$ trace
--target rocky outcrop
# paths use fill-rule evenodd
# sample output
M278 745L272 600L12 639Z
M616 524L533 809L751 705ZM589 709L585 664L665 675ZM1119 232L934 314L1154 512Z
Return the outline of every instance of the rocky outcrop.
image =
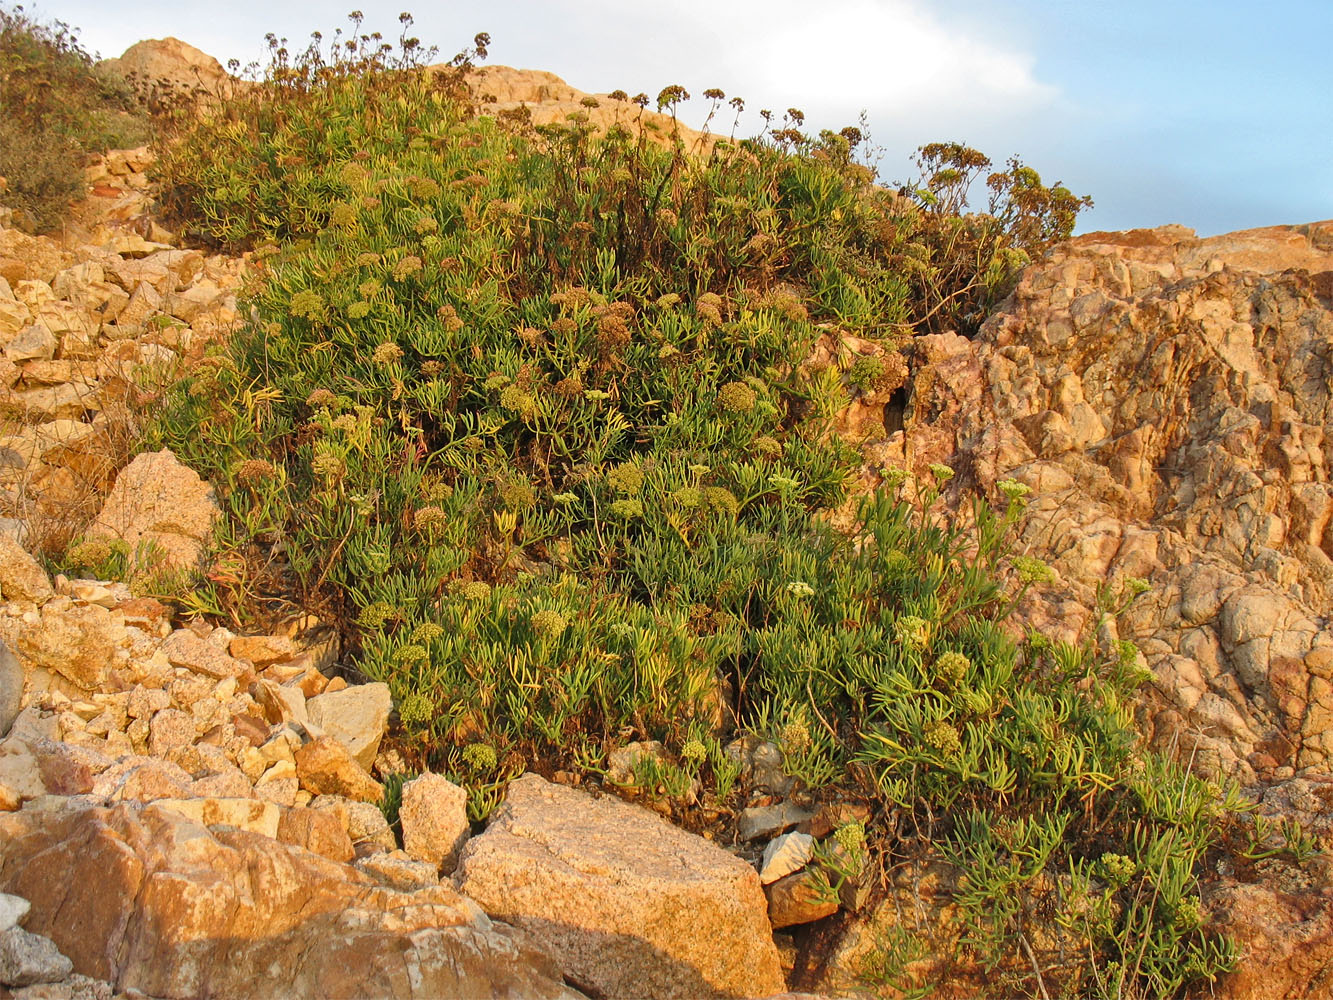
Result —
M1120 620L1120 637L1135 640L1156 678L1145 724L1159 746L1174 746L1206 771L1226 773L1255 788L1333 772L1333 638L1325 619L1333 594L1333 439L1326 433L1333 417L1330 365L1333 348L1333 223L1259 230L1202 240L1181 227L1080 237L1028 270L1010 299L971 342L950 334L922 338L917 346L906 429L867 447L878 464L950 462L975 486L993 495L996 481L1011 476L1033 488L1023 545L1055 566L1060 579L1045 603L1028 607L1029 613L1069 635L1088 625L1098 586L1130 577L1146 578L1153 588Z
M1273 873L1261 883L1229 882L1214 892L1209 903L1218 929L1231 935L1239 945L1242 957L1236 970L1221 981L1219 993L1231 1000L1292 1000L1333 995L1333 891L1326 889L1312 891L1307 882L1287 885L1281 873Z
M590 94L572 87L559 77L549 72L495 65L476 68L466 79L484 114L503 115L522 114L531 125L567 124L571 121L581 122L600 132L617 125L636 131L641 127L651 142L670 146L678 137L688 151L706 154L712 150L718 137L685 126L666 114L641 108L631 101L614 98L607 94Z
M637 807L610 797L598 799L529 774L511 783L486 832L468 841L455 877L456 884L492 916L523 928L559 959L569 980L607 997L656 997L767 996L785 988L766 913L766 901L755 871L743 861Z
M572 997L555 965L511 929L495 922L446 884L409 893L387 888L353 868L233 826L206 827L166 809L126 803L107 810L70 802L0 816L0 887L32 902L26 930L50 938L84 975L156 997L328 997L432 998L445 996Z
M224 96L231 93L235 81L215 58L176 38L170 37L143 40L131 46L120 57L101 61L99 68L108 74L121 77L153 107L162 108L200 96Z

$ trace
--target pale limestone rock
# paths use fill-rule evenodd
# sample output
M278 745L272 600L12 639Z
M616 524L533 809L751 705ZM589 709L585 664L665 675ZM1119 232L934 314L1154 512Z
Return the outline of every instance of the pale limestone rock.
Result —
M776 929L813 922L833 914L840 908L838 894L827 892L827 883L822 884L813 872L806 870L787 875L766 887L769 903L768 914L771 925Z
M181 799L162 798L154 801L149 808L169 810L205 827L223 825L256 833L277 839L281 816L279 808L272 803L249 798L201 798L193 797Z
M22 707L24 680L23 670L18 660L5 642L0 639L0 740L7 736Z
M26 743L16 738L12 737L0 742L0 811L10 811L20 808L23 803L46 794L47 790L42 780L39 762Z
M58 339L45 323L37 322L23 328L5 345L4 352L6 359L15 364L38 360L49 360L53 358L58 344Z
M98 517L87 533L88 537L107 537L124 540L135 553L146 543L156 550L155 565L193 568L200 565L218 512L212 488L193 471L178 462L170 450L139 455L119 475Z
M282 810L276 834L277 839L339 862L349 862L355 858L355 851L345 826L332 811L307 808L288 808Z
M230 656L217 645L201 639L188 629L178 629L163 644L162 649L173 666L186 668L196 673L215 679L235 678L245 673L246 669L244 664Z
M411 859L404 851L393 850L365 855L354 862L356 868L372 876L380 884L393 888L411 891L439 884L440 880L437 866Z
M492 916L518 925L560 960L571 979L611 996L697 997L716 996L765 996L783 991L784 984L767 917L767 904L754 870L743 861L637 807L612 798L595 799L582 792L550 784L531 773L511 783L486 832L468 841L454 881Z
M773 839L765 848L760 871L760 881L767 885L803 868L811 860L813 847L813 836L801 833L788 833Z
M45 571L30 554L9 536L0 535L0 594L7 600L23 600L40 604L55 593Z
M190 745L197 735L194 717L189 713L177 709L167 708L155 713L150 721L149 734L149 751L154 756L166 757L171 750Z
M30 902L20 897L0 892L0 932L4 932L22 923L30 908Z
M306 707L310 720L326 734L341 741L360 765L367 770L372 766L387 724L392 701L388 685L380 682L352 686L337 692L321 694L306 701Z
M442 776L428 772L403 784L399 816L401 823L404 849L413 859L433 865L437 872L449 873L456 867L459 853L470 834L466 791Z
M296 657L297 651L291 639L285 636L262 635L260 636L236 636L230 640L228 651L235 658L246 660L261 669L275 663L286 662Z
M127 638L125 628L113 613L97 605L63 608L56 608L52 602L43 607L38 622L25 625L19 635L18 652L33 664L59 674L85 690L97 690L103 687L110 671L115 665L117 652Z

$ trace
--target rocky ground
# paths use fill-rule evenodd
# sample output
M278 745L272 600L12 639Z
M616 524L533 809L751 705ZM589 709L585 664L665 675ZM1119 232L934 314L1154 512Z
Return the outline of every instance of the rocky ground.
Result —
M1204 774L1236 779L1276 822L1295 818L1327 848L1333 843L1333 649L1330 621L1333 532L1333 221L1199 238L1184 227L1079 236L1027 271L1012 296L971 341L949 333L919 338L910 345L910 376L904 393L861 396L844 415L844 432L864 443L869 481L881 466L906 466L922 474L931 462L947 462L958 471L957 486L996 496L996 482L1012 477L1032 488L1022 545L1057 569L1058 583L1024 608L1026 618L1070 639L1091 626L1099 588L1134 576L1152 586L1116 624L1114 637L1134 640L1154 678L1138 714L1152 745L1180 754ZM1224 992L1234 996L1309 997L1333 987L1333 897L1325 879L1268 868L1243 885L1224 877L1213 887L1213 905L1251 952ZM833 344L828 353L870 350L865 344Z
M772 745L738 742L749 782L770 794L741 817L738 844L722 847L593 787L571 788L530 774L512 783L484 831L468 823L465 792L438 774L406 781L396 829L376 804L404 763L382 744L393 708L385 685L348 683L334 632L306 617L271 635L242 635L189 620L115 582L51 577L31 553L60 550L72 533L150 547L169 567L199 564L217 511L209 486L168 452L132 454L137 412L236 320L235 294L247 263L185 249L152 218L143 150L114 153L90 168L91 196L61 239L29 237L0 224L0 515L0 988L20 997L375 996L771 996L788 984L847 993L871 942L902 915L941 906L930 877L912 879L874 912L857 913L858 898L821 902L806 891L811 840L833 824L794 795ZM1245 786L1273 817L1297 818L1328 844L1333 831L1333 640L1327 622L1333 586L1333 441L1325 441L1333 404L1333 222L1199 239L1181 228L1079 237L1033 268L975 341L944 333L912 343L904 389L854 399L841 428L865 447L867 484L886 466L952 464L958 484L988 492L1008 476L1033 488L1023 545L1056 566L1059 584L1023 608L1026 617L1070 636L1088 626L1099 586L1124 576L1145 577L1154 588L1118 624L1156 678L1140 712L1149 739ZM1241 968L1218 991L1234 998L1315 996L1333 990L1333 895L1320 867L1271 864L1211 879L1208 905L1248 949ZM562 114L584 96L556 79L498 69L483 81L497 109L533 102L535 116ZM830 332L829 359L879 350ZM809 968L809 947L838 939L827 967ZM799 950L783 927L824 926Z

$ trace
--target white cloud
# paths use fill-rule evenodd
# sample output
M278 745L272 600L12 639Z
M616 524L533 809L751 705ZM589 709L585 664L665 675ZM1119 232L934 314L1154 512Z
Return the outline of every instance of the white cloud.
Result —
M758 99L799 103L802 107L870 107L881 113L912 116L914 112L1026 112L1057 99L1058 89L1036 78L1032 55L950 27L921 0L675 0L657 7L628 5L607 0L567 0L563 6L581 15L585 25L595 32L602 21L639 25L638 39L655 50L651 63L674 62L677 73L722 76ZM643 52L623 54L644 64Z

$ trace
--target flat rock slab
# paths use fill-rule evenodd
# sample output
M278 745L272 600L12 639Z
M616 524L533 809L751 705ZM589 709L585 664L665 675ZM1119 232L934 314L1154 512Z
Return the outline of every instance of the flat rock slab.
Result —
M557 966L509 928L494 922L447 884L407 893L388 888L354 868L249 831L223 827L206 828L167 809L124 803L109 809L67 802L65 806L0 814L0 891L15 891L33 904L24 926L31 932L51 938L80 974L157 997L374 997L386 1000L451 997L577 998L561 981Z
M698 998L702 997L769 996L785 988L766 913L767 903L755 871L742 860L640 808L611 797L598 799L529 774L511 783L486 832L467 843L454 881L492 916L520 926L560 962L569 981L607 997Z

